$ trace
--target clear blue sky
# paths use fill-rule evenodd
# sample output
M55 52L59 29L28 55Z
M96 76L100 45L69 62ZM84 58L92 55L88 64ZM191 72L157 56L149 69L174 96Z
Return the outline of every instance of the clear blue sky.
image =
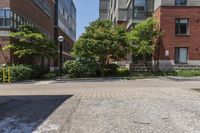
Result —
M79 36L85 31L85 27L88 26L88 25L90 22L95 20L98 19L99 15L99 0L74 0L76 6L77 12L77 40Z

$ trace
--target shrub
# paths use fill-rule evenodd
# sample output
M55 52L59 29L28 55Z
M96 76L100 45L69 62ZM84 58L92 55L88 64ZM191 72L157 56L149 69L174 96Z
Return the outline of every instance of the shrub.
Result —
M117 74L117 70L119 66L115 64L109 64L104 67L105 76L115 76Z
M65 62L63 68L66 75L67 73L70 77L75 78L89 77L93 77L96 76L97 65L95 63L83 62L75 60L73 61L69 61Z
M11 67L11 81L14 81L27 80L32 78L32 72L33 72L31 68L29 66L23 65L14 65L12 66Z
M126 68L118 68L117 71L117 76L123 76L121 77L125 76L129 76L130 75L130 71Z
M43 77L44 74L49 72L49 70L50 69L39 66L33 65L13 65L10 67L11 71L11 81L14 82L22 80L38 79L39 79ZM2 76L2 68L0 68L0 82L2 82L3 81ZM7 79L7 76L8 68L5 69L6 77Z
M3 82L2 75L2 67L0 67L0 83Z
M49 73L44 74L43 78L46 79L53 79L57 77L57 74L53 72L49 72Z
M45 67L38 65L30 65L27 67L29 67L32 69L32 73L31 74L33 79L40 79L44 77L42 76L50 71L51 70L47 67Z

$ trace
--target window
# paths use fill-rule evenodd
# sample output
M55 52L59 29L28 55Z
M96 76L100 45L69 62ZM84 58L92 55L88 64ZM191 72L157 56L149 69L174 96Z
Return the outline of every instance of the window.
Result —
M65 16L65 9L63 9L63 16Z
M176 24L175 31L176 35L189 35L189 19L176 19Z
M134 3L134 17L137 18L145 18L146 16L146 4L147 6L146 0L135 0Z
M178 6L183 6L187 5L187 0L175 0L175 5Z
M10 10L8 9L0 9L0 27L7 28L10 26Z
M42 11L43 9L43 13L44 11L50 18L51 16L51 7L48 2L47 0L32 0Z
M175 48L175 63L186 64L188 63L188 48Z

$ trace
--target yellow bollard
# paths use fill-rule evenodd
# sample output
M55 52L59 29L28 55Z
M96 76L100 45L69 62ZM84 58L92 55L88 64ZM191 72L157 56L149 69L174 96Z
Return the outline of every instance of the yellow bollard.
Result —
M5 82L11 83L11 68L9 67L3 66L2 69L2 77L3 83L7 83Z
M3 83L5 83L5 69L6 68L2 67L2 73Z
M12 68L8 67L8 82L11 83L11 69Z

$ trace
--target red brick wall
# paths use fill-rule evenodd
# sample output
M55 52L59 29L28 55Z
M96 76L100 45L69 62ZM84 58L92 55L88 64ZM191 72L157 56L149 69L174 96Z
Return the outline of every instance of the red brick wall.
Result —
M51 39L54 40L54 4L53 0L48 0L49 3L51 7L51 17L47 16L37 5L32 2L32 0L9 0L11 1L10 5L12 10L16 11L18 13L26 18L35 24L39 26L50 33Z
M160 60L174 60L174 55L175 47L188 47L189 49L189 60L200 60L200 7L178 7L173 6L169 7L162 7L155 12L155 17L159 20L160 18L160 23L161 29L164 33L164 36L161 43L160 44ZM189 18L190 22L189 31L189 36L179 37L175 35L175 18ZM165 50L169 50L169 57L165 57Z
M0 8L3 8L10 7L10 0L0 0Z

